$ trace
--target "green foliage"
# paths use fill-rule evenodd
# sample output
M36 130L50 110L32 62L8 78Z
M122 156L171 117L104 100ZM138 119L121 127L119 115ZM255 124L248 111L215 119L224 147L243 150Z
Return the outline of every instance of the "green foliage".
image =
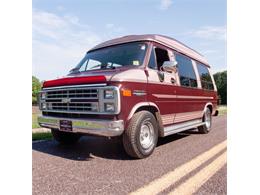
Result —
M226 105L227 103L227 71L222 71L224 72L219 72L214 74L214 79L218 90L218 94L220 95L221 100L221 104Z
M32 139L33 141L40 140L51 140L52 139L52 135L51 132L40 132L38 133L32 133Z
M34 76L32 76L32 104L37 104L37 98L38 94L41 89L41 83L38 78L37 78Z

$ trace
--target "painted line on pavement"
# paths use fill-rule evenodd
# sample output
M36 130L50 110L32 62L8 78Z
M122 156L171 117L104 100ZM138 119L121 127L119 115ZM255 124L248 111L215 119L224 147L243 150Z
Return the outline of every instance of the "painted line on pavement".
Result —
M227 161L226 152L225 152L215 160L207 166L201 170L196 174L190 178L188 179L183 183L171 192L170 191L169 195L180 195L178 194L185 195L190 195L197 191L201 186L205 183L218 171L225 165Z
M175 183L183 177L189 173L197 168L211 158L216 155L224 149L225 149L227 145L227 141L226 140L213 147L207 151L199 155L188 162L178 167L172 171L153 181L146 185L131 193L129 194L133 195L137 195L150 194L150 195L157 194Z

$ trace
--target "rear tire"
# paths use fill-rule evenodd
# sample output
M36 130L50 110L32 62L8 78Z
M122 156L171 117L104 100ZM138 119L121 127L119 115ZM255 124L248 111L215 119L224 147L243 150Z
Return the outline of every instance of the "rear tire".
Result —
M147 111L141 111L134 114L128 126L123 135L123 145L126 152L129 156L136 158L145 158L149 156L153 153L153 151L157 144L158 138L158 127L157 122L153 114Z
M67 132L60 131L55 129L51 129L52 134L55 140L62 144L66 145L75 144L79 140L81 136L78 134Z
M207 107L204 113L203 118L203 122L205 122L205 124L201 126L198 127L198 131L203 134L206 134L210 132L212 124L212 115L211 110Z

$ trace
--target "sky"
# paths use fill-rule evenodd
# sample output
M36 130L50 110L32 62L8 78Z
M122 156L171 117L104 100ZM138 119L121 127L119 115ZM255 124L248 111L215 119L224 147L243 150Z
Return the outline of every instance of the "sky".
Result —
M226 70L226 0L119 0L33 0L32 15L32 47L33 51L32 56L32 74L41 80L55 79L66 75L83 57L88 50L101 42L114 38L132 34L160 34L172 37L182 42L205 56L210 64L213 72Z

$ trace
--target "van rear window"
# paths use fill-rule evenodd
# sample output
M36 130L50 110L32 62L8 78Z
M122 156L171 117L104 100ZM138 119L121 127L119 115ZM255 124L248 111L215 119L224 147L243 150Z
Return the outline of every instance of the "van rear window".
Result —
M197 65L200 78L202 87L204 89L213 90L214 88L213 84L208 68L204 65L200 63L197 62Z
M191 59L183 55L177 53L175 56L176 56L176 61L178 62L177 67L178 65L178 69L180 80L180 82L182 86L193 87L197 87L197 81L195 73L193 67Z

